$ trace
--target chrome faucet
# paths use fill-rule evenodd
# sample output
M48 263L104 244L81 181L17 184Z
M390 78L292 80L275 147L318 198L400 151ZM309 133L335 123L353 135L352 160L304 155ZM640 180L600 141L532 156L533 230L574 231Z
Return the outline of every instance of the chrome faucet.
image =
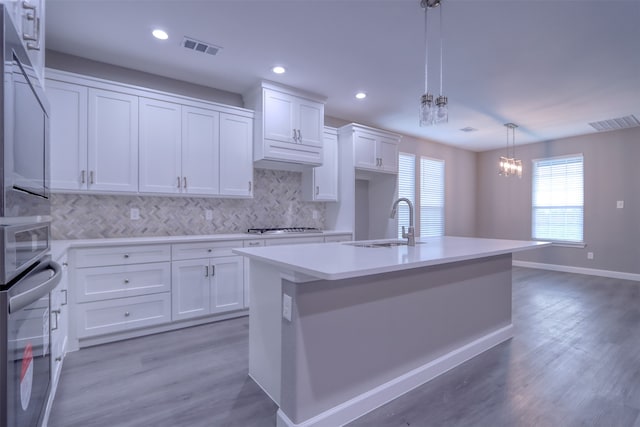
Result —
M408 246L415 246L415 241L414 218L414 210L412 202L406 198L399 198L393 203L390 218L394 219L397 212L398 204L403 201L407 203L409 208L409 225L408 232L405 232L405 226L402 226L402 237L407 239Z

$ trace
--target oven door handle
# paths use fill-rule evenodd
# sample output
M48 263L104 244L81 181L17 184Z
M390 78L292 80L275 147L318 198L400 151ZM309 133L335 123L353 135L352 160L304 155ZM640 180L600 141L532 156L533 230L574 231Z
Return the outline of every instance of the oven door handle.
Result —
M20 280L20 288L25 290L15 295L9 295L9 313L14 313L18 311L43 297L57 286L61 279L62 274L62 270L60 265L53 261L48 261L46 264L40 267L35 271L29 273Z

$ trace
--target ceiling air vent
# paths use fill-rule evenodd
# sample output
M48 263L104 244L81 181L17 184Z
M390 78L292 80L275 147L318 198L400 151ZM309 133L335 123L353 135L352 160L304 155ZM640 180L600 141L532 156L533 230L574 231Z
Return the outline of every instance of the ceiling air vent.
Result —
M471 132L477 131L477 129L472 127L467 127L460 129L460 131L468 133Z
M623 129L636 127L640 126L640 121L633 115L623 117L595 122L590 122L589 125L593 127L597 132Z
M197 39L190 38L185 36L181 45L186 48L197 52L204 53L212 55L216 55L223 47L213 45L213 44L196 40Z

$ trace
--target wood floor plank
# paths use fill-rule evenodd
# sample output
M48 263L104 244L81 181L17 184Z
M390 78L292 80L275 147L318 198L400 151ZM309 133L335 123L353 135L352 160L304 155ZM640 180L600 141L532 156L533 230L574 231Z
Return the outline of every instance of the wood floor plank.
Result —
M350 427L419 427L581 426L640 427L640 283L622 280L521 268L513 268L513 306L514 338L476 357L426 384L350 423ZM248 376L248 324L247 317L84 349L67 356L50 422L51 427L119 426L196 427L274 427L277 407Z

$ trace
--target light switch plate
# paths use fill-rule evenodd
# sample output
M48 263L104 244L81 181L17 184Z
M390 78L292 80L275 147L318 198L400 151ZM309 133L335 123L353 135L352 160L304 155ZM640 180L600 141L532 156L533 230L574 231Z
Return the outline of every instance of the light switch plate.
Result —
M623 200L619 200L618 202L617 200L617 208L619 209L623 209L624 207L624 202Z
M130 211L130 219L133 220L138 220L140 219L139 210L138 208L131 208Z

